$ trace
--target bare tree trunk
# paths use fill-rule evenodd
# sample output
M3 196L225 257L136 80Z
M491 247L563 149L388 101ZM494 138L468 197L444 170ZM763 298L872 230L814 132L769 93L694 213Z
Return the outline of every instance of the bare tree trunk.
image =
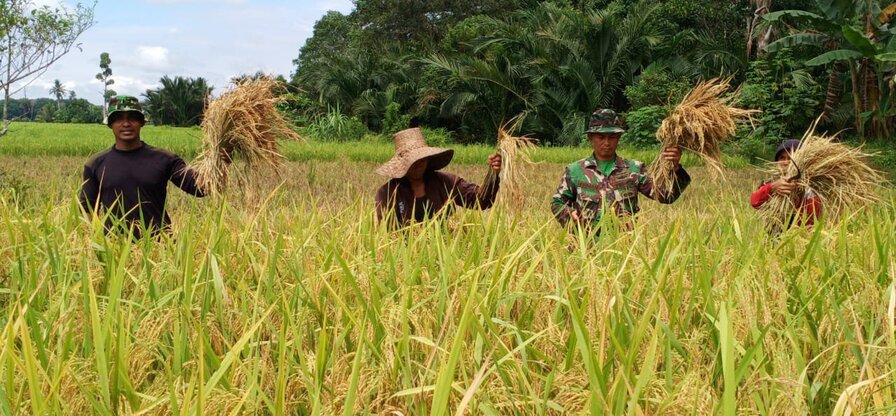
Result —
M852 86L852 95L854 107L854 113L856 133L861 137L864 138L863 124L861 119L862 107L862 101L859 74L859 68L857 68L858 62L849 62L850 75Z
M4 136L8 131L10 122L8 116L8 106L10 98L10 87L8 84L3 86L4 94L4 98L2 112L2 128L0 128L0 136Z
M755 5L755 9L752 20L748 21L747 34L747 57L749 58L752 54L754 38L758 41L756 48L756 57L761 56L772 35L772 27L768 27L763 34L756 36L755 32L757 27L762 20L762 17L770 11L771 4L771 0L751 0L751 4Z
M883 131L882 121L877 113L880 106L880 91L878 83L878 74L874 62L865 58L863 61L863 86L864 102L865 106L863 112L873 111L871 118L871 135L876 138L882 137Z
M102 106L103 118L102 120L104 125L108 123L108 104L107 95L108 87L107 80L104 79L103 82L104 86L103 95L103 101Z
M0 138L8 133L10 122L8 116L8 107L10 96L10 90L11 86L9 81L11 78L13 51L12 38L7 36L7 52L5 57L6 61L6 80L3 85L4 97L4 101L2 115L2 128L0 128Z
M821 119L822 123L827 123L831 121L833 113L840 98L843 86L840 77L843 65L841 61L836 61L832 66L828 84L826 91L826 95L823 112L822 111Z

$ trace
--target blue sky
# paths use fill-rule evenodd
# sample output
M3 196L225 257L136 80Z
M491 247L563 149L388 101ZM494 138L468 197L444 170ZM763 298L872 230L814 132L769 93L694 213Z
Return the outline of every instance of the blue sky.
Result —
M74 49L26 89L28 98L50 97L48 91L54 79L59 79L79 96L97 104L102 101L102 85L94 78L99 69L99 54L109 51L115 84L112 88L120 94L138 95L156 86L162 75L196 77L204 77L219 93L225 89L230 78L243 73L254 73L260 70L270 74L289 76L293 69L292 63L307 38L311 36L314 23L330 9L349 14L353 6L351 0L99 0L95 9L96 24L79 39L81 50ZM37 4L57 5L60 0L33 0ZM63 4L75 4L73 0L66 0Z

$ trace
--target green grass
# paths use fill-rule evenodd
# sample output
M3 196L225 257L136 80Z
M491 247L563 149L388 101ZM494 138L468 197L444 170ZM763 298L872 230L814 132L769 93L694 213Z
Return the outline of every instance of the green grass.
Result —
M8 135L0 139L0 155L37 157L44 156L88 156L111 146L114 140L109 129L101 125L36 123L17 123L12 125ZM392 156L394 148L390 141L383 138L376 141L337 143L312 140L282 144L282 152L287 159L293 161L332 161L339 160L373 162L384 162ZM201 132L198 128L178 128L163 126L146 126L142 132L142 137L148 143L171 150L188 160L195 157L200 146ZM586 157L591 151L583 147L553 147L537 149L532 155L534 161L565 164ZM482 164L494 150L494 146L474 145L468 146L454 145L455 153L454 164ZM656 149L636 149L623 146L619 153L625 157L649 162L658 154ZM726 164L731 167L746 167L746 161L737 155L726 159ZM696 158L686 154L684 158L685 166L695 166L700 164Z
M235 188L223 199L193 199L171 189L172 234L157 241L106 237L99 221L84 220L74 200L84 154L69 156L0 156L0 166L14 170L23 187L0 190L0 414L278 414L495 414L843 414L893 414L896 397L896 314L895 193L884 189L886 204L769 239L747 200L763 174L750 169L728 170L726 181L713 180L699 167L692 169L693 184L676 204L664 207L646 200L633 232L617 232L611 223L599 240L559 228L546 207L566 161L538 165L530 171L525 201L484 211L459 210L449 220L418 225L405 232L391 232L374 221L372 194L383 181L371 172L379 161L309 160L288 163L283 183L261 184L262 199L248 200ZM447 169L475 182L486 175L484 163L452 165Z

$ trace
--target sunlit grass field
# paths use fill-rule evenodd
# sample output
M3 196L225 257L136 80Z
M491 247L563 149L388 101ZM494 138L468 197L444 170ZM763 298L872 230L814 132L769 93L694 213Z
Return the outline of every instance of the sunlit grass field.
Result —
M37 123L18 123L11 126L11 133L0 141L0 155L17 156L88 156L111 146L113 142L111 131L103 125ZM394 149L391 139L380 136L367 136L372 140L360 142L337 143L309 140L297 142L286 142L281 144L282 155L289 161L350 161L383 162L392 156ZM189 160L198 155L201 133L199 128L179 128L149 125L143 128L142 137L150 144L168 149ZM532 156L534 161L564 164L582 157L590 151L584 148L553 147L537 149ZM457 146L453 164L480 164L494 151L494 146L479 145ZM655 150L625 148L624 153L628 157L649 161L657 154ZM743 157L733 156L725 160L728 165L734 167L747 167ZM696 164L700 162L686 154L685 163Z
M794 229L770 239L747 200L765 175L752 168L728 169L724 181L686 160L694 182L671 207L645 201L633 233L616 232L611 222L599 240L560 228L549 214L549 203L565 164L588 154L585 148L550 149L537 153L522 204L503 201L489 211L458 210L452 217L393 232L375 222L372 194L384 181L371 171L392 154L390 144L287 144L285 177L250 190L231 188L224 198L194 199L171 187L169 205L174 231L158 240L133 241L104 235L101 222L84 219L75 201L83 162L90 153L111 146L111 134L103 126L17 125L0 142L0 315L0 414L435 414L583 414L686 415L896 414L896 277L894 192L883 188L884 204L806 229ZM150 127L143 133L147 141L192 157L199 131ZM485 177L488 147L458 147L456 162L445 169L477 183ZM624 150L621 154L646 159L656 152Z

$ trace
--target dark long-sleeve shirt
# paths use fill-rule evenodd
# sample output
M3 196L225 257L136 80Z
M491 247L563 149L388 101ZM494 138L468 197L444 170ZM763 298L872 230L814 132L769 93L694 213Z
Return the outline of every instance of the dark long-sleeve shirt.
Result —
M424 177L425 197L415 198L414 193L409 180L403 178L390 180L377 191L376 198L377 217L381 220L394 220L397 225L404 226L412 222L428 218L444 209L452 210L455 204L467 208L474 208L487 209L493 205L500 185L497 182L480 194L480 186L468 182L457 176L452 174L435 171L426 173ZM419 212L422 208L423 213Z
M80 201L86 212L93 212L97 209L109 211L112 217L126 219L128 223L135 223L142 226L146 229L156 231L166 227L170 220L165 208L167 196L167 181L171 182L187 193L199 197L205 196L205 192L197 186L195 172L189 169L184 161L172 152L154 147L144 143L140 148L130 151L119 150L114 147L93 155L84 166Z

